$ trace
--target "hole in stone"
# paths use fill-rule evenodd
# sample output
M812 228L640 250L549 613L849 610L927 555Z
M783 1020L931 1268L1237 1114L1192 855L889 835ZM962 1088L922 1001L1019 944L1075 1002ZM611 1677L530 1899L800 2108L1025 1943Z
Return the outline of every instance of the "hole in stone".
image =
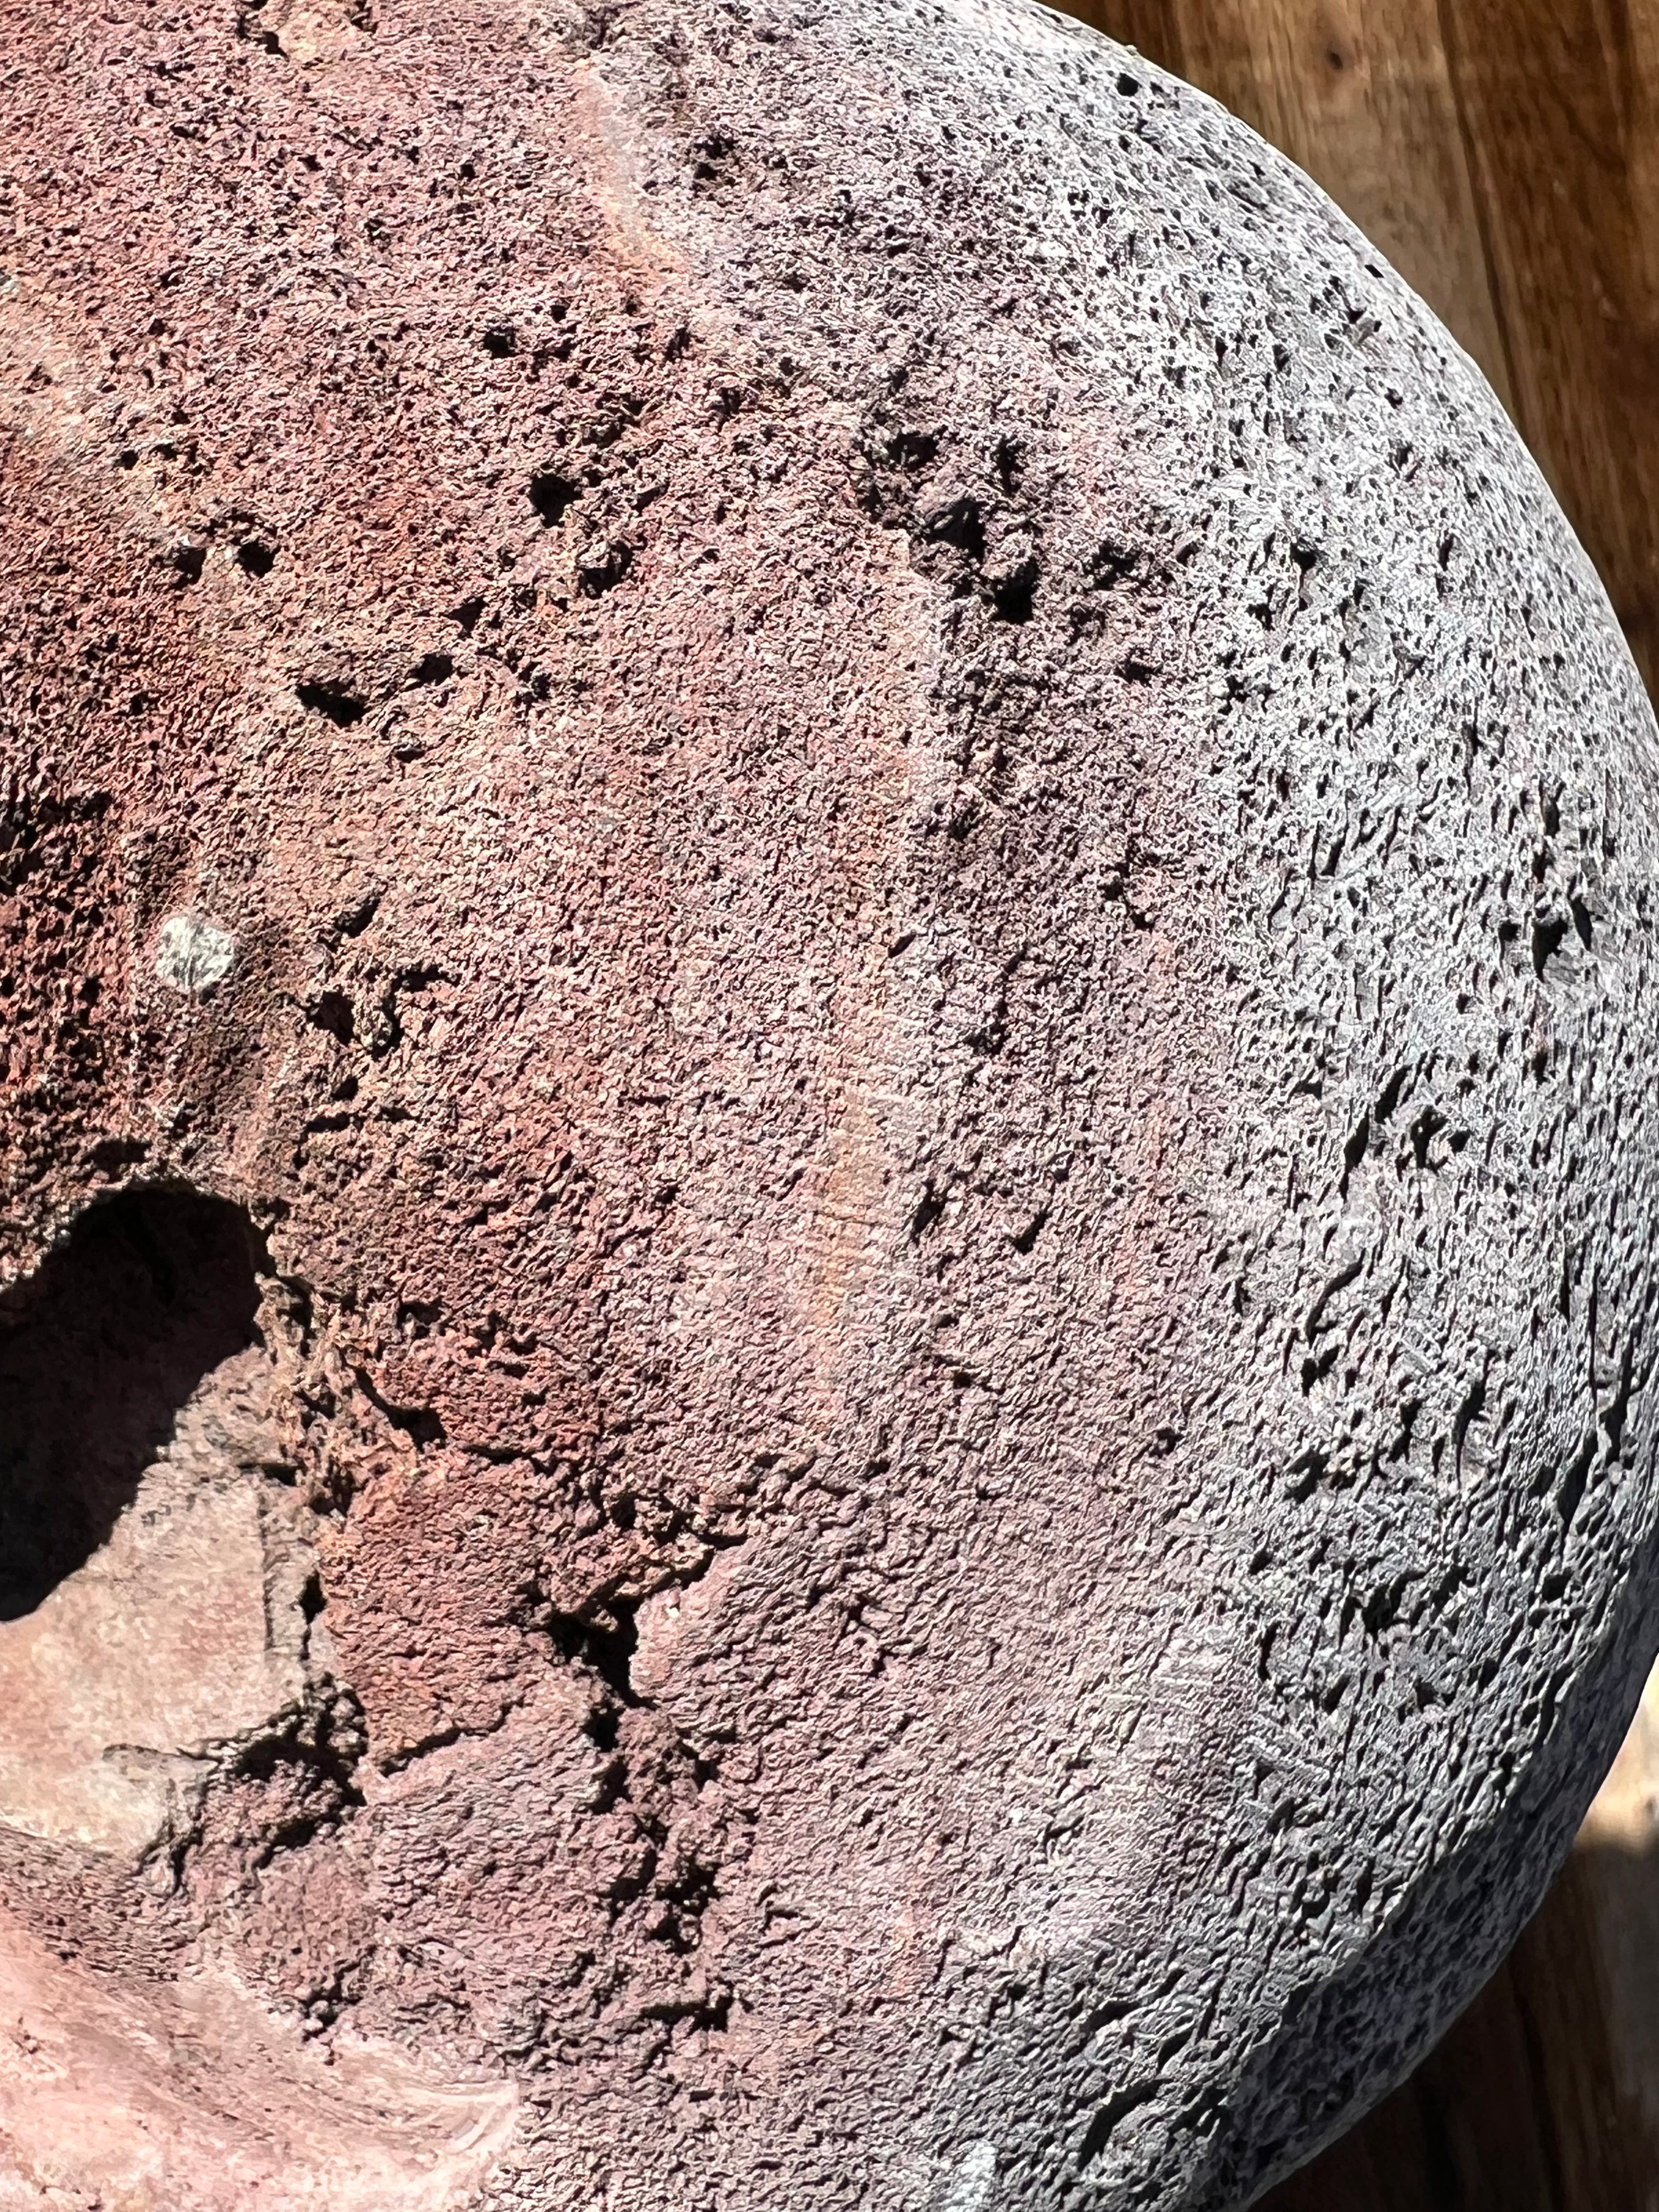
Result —
M296 687L296 695L301 706L308 711L323 714L337 726L349 726L361 720L366 710L366 702L341 683L332 680L302 681Z
M528 498L544 526L551 527L559 526L568 508L580 496L580 488L572 480L556 471L550 469L538 471L531 477L528 488Z
M141 1478L172 1437L177 1416L209 1371L256 1341L257 1270L269 1265L246 1214L228 1203L195 1194L152 1191L125 1194L91 1207L34 1275L0 1297L0 1620L31 1613L107 1540L119 1515L136 1496Z
M986 544L984 520L978 501L970 494L964 494L951 501L927 519L927 538L951 544L976 562L983 557Z
M355 1015L351 1000L342 991L331 990L323 994L308 1011L308 1018L313 1026L331 1035L343 1044L352 1043L355 1034Z
M939 439L933 432L908 430L896 434L889 442L889 454L893 462L904 468L919 469L927 466L937 457Z
M583 1619L555 1612L550 1625L555 1645L565 1662L583 1662L624 1706L635 1706L641 1702L631 1684L631 1665L638 1644L637 1605L620 1598L611 1599L608 1619Z
M1037 577L1029 567L1023 567L993 586L991 597L995 614L1000 619L1014 623L1023 623L1030 620L1034 612Z
M632 565L633 550L625 541L597 539L586 547L576 561L578 587L584 597L598 598L625 579Z

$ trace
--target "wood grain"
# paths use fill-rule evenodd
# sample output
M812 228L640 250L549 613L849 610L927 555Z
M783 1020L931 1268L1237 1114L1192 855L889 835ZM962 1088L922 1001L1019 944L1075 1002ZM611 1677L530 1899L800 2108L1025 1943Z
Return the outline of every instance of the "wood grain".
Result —
M1486 212L1492 285L1510 333L1515 415L1601 572L1651 690L1659 674L1659 3L1642 0L1444 0L1448 55L1466 114L1478 196Z

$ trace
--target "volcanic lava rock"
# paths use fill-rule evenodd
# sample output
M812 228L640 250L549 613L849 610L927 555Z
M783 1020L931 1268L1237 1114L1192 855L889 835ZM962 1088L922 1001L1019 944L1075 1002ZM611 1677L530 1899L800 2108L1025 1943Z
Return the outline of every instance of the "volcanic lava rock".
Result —
M1618 1741L1654 1644L1655 726L1597 581L1484 385L1430 316L1312 185L1209 102L1097 37L1025 5L725 0L264 0L15 7L5 110L3 890L5 1677L28 1729L0 1758L5 2203L534 2207L537 2212L1002 2212L1235 2204L1395 2077L1472 1990L1532 1907Z

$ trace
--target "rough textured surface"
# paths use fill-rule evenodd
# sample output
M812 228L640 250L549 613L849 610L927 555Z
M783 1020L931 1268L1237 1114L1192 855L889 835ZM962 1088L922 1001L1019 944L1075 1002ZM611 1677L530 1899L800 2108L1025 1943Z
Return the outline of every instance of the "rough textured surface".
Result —
M100 1193L184 1187L244 1210L253 1231L225 1347L167 1386L186 1439L227 1390L281 1439L211 1478L302 1503L316 1569L287 1701L215 1746L190 1738L162 1838L133 1858L19 1828L0 1856L20 1943L55 1946L86 2033L227 1977L251 2008L218 2069L226 2130L289 2109L330 2051L472 2100L447 2191L489 2207L1210 2208L1235 2203L1398 2073L1493 1960L1540 1892L1618 1740L1653 1642L1651 958L1657 752L1652 720L1596 582L1479 379L1315 188L1211 105L1093 36L1019 6L319 4L82 9L51 0L12 23L4 362L8 1326L40 1314L61 1240ZM185 2114L166 2185L174 2212L243 2201ZM321 2202L437 2203L381 2177L374 2132L328 2162ZM53 2186L104 2189L60 2129ZM18 2202L46 2172L22 2091ZM99 1568L47 1529L58 1593Z
M1610 2206L1653 2212L1659 2200L1659 1669L1653 1672L1625 1741L1547 1897L1494 1976L1407 2081L1312 2161L1259 2200L1264 2212L1607 2212Z

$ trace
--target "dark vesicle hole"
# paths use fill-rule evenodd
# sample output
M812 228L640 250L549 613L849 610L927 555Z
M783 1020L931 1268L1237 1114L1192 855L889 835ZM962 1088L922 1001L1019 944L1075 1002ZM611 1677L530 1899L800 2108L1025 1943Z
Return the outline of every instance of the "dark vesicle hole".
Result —
M537 472L529 479L528 492L530 501L545 527L557 526L570 507L580 497L580 488L574 481L556 471L547 470Z
M1634 1367L1634 1355L1632 1345L1627 1340L1622 1357L1619 1385L1613 1406L1601 1416L1601 1423L1607 1435L1609 1455L1615 1460L1622 1459L1625 1425L1628 1418Z
M1570 1530L1585 1491L1595 1450L1595 1437L1593 1431L1583 1446L1564 1472L1558 1492L1557 1503L1564 1530Z
M1345 1176L1352 1173L1364 1158L1370 1139L1370 1114L1363 1114L1345 1145L1343 1156Z
M942 1217L945 1210L945 1198L929 1182L913 1212L908 1227L910 1242L918 1242Z
M1097 2109L1079 2148L1077 2161L1079 2170L1086 2171L1104 2152L1121 2123L1144 2104L1152 2100L1158 2093L1162 2082L1152 2081L1124 2087Z
M619 1737L619 1717L614 1707L605 1705L594 1708L583 1724L583 1731L598 1749L607 1753L616 1751Z
M1023 1229L1012 1236L1012 1241L1015 1249L1023 1255L1029 1255L1034 1249L1039 1237L1048 1218L1049 1208L1045 1206L1038 1210Z
M1309 1447L1292 1462L1287 1472L1286 1493L1296 1502L1304 1502L1318 1487L1326 1473L1328 1464L1328 1456L1316 1447Z
M174 1428L176 1417L208 1372L256 1340L257 1270L268 1265L245 1213L228 1203L189 1194L128 1193L91 1206L35 1273L0 1297L0 1620L27 1615L103 1544Z
M1402 1066L1395 1070L1390 1077L1376 1103L1376 1119L1379 1121L1386 1121L1396 1109L1407 1087L1412 1072L1408 1066Z
M447 682L454 673L454 662L448 653L434 651L424 654L410 672L410 682L416 685L428 685Z
M1139 567L1141 558L1140 550L1108 537L1102 541L1085 565L1091 586L1109 590L1127 580Z
M1417 1169L1425 1170L1428 1166L1430 1148L1434 1137L1447 1126L1445 1118L1431 1105L1423 1110L1410 1125L1408 1133Z
M238 566L246 574L257 579L266 576L274 566L276 556L273 550L260 541L250 539L237 546L234 556Z
M565 1662L584 1662L625 1706L638 1705L639 1700L631 1683L631 1665L638 1644L636 1607L625 1600L612 1599L609 1623L555 1612L550 1627L555 1644Z
M1541 978L1550 959L1558 953L1570 926L1567 917L1557 916L1535 921L1532 933L1532 960L1535 974Z
M889 454L893 463L906 468L920 468L927 465L936 457L939 448L939 439L934 434L924 431L907 430L896 434L889 443Z
M506 358L514 356L517 349L517 333L510 325L500 324L489 326L483 332L482 341L483 349L494 358Z
M1037 579L1022 571L1000 583L991 593L995 613L1000 619L1016 623L1026 623L1033 616Z
M1461 1468L1470 1430L1484 1413L1487 1395L1486 1380L1484 1376L1475 1379L1471 1384L1455 1417L1453 1439L1455 1462Z
M1376 1640L1398 1622L1407 1578L1402 1577L1395 1583L1380 1586L1371 1595L1361 1609L1361 1619L1367 1634Z
M336 916L334 926L343 936L354 939L360 935L374 919L380 908L381 894L378 890L370 890L361 894L343 908Z
M149 1147L143 1139L106 1137L97 1141L88 1149L88 1160L97 1173L112 1180L137 1166L147 1157Z
M361 720L366 709L366 701L334 681L307 681L296 685L296 695L302 707L308 711L321 713L337 726L349 726Z
M599 541L586 550L577 562L578 588L585 598L598 598L626 578L632 566L632 548L624 541Z
M167 556L168 562L183 586L192 586L200 581L205 564L206 550L205 547L187 544L180 544L172 548Z
M324 994L311 1010L309 1018L313 1026L333 1036L342 1043L350 1043L355 1033L355 1018L350 999L343 993L334 989Z
M721 182L726 179L720 166L734 150L733 142L722 133L714 132L697 142L692 149L693 155L702 156L694 161L691 174L696 180L704 182Z
M978 501L970 495L963 495L930 517L926 528L928 539L951 544L976 562L983 557L986 541L983 516Z

